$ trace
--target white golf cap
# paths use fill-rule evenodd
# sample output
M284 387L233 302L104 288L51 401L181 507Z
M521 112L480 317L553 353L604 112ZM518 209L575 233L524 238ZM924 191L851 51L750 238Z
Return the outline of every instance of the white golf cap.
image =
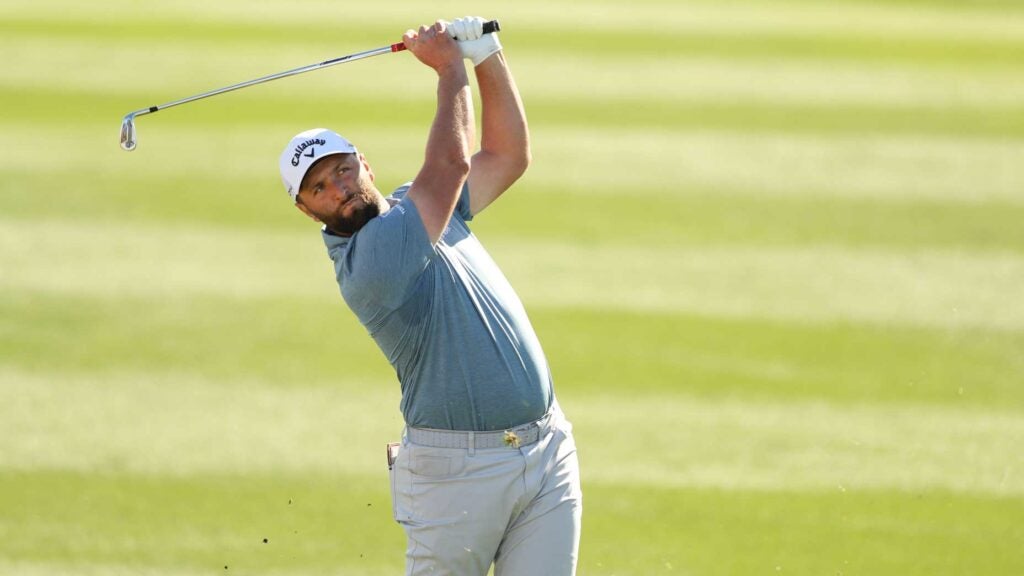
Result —
M324 157L335 154L356 153L356 148L345 138L333 131L322 128L315 128L301 133L293 137L282 153L279 162L282 179L287 192L294 202L297 198L298 192L304 176L308 170L315 162Z

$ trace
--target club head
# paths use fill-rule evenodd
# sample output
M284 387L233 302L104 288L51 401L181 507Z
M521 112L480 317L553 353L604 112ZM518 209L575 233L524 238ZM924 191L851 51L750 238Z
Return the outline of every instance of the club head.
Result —
M120 145L123 150L127 151L131 151L135 149L137 144L136 137L136 133L134 121L134 113L130 113L123 118L120 133Z

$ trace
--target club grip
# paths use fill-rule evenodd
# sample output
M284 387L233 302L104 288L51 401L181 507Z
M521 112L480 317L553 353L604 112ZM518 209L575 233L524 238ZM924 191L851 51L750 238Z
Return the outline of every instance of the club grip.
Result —
M484 23L482 27L483 34L491 34L500 31L500 24L498 20L492 20ZM396 52L403 51L407 49L404 43L401 42L390 45L390 52Z

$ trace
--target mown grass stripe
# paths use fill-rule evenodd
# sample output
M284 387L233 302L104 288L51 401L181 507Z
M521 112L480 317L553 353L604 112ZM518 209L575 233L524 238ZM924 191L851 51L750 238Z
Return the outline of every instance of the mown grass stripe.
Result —
M489 210L474 221L473 228L487 246L493 240L510 241L525 235L538 242L574 243L595 247L720 247L788 247L804 244L864 249L914 252L930 250L1024 253L1024 204L1000 201L966 202L956 200L876 199L829 195L825 191L807 196L766 194L757 189L687 186L668 194L655 187L628 198L534 180L530 174ZM8 191L5 212L8 219L108 222L119 227L126 219L151 226L193 227L286 234L306 238L310 255L319 256L315 225L293 208L272 174L206 177L200 187L192 174L161 175L158 179L144 173L120 174L81 180L72 188L63 188L60 206L54 206L45 195L19 193L48 182L58 187L59 174L41 180L35 171L10 170L0 188ZM634 208L647 201L656 205L656 211ZM608 214L616 214L614 225L609 223ZM147 190L145 195L134 194L134 190Z
M851 135L839 137L786 134L752 134L741 131L623 131L611 133L600 129L563 129L542 127L534 131L534 153L546 163L530 172L529 181L544 186L562 186L625 197L657 191L666 194L678 194L687 189L745 189L764 194L811 197L832 196L880 200L940 199L970 202L1003 201L1016 203L1024 199L1024 171L1016 168L1024 153L1024 141L994 139L986 141L921 136Z
M748 402L821 401L835 406L850 405L942 406L959 408L1024 406L1019 383L1024 377L1024 334L863 325L840 322L816 325L748 318L727 319L706 314L676 314L532 307L529 311L552 364L558 389L576 396L626 388L636 396L680 394ZM665 346L649 346L650 341L663 342Z
M1014 199L974 201L958 198L864 198L811 189L798 194L768 194L757 188L734 188L681 181L671 190L665 183L639 188L621 187L617 196L596 186L572 187L557 178L534 177L545 163L540 161L501 201L474 221L473 229L484 240L530 238L540 242L577 243L595 247L606 246L642 247L653 243L662 247L741 246L781 247L810 244L912 253L921 250L951 250L1024 252L1024 204ZM42 179L35 170L7 169L0 186L7 218L108 221L130 220L158 225L217 227L233 230L315 236L315 225L291 206L272 168L255 166L245 175L225 169L223 174L204 176L202 187L193 173L146 173L131 169L133 158L124 162L121 172L105 167L99 174L74 164L51 170ZM391 168L391 162L409 161L398 157L381 159L371 156L382 190L388 191L410 172ZM55 207L45 195L25 193L46 188L61 189L61 203ZM136 152L146 168L162 157L149 149ZM75 177L75 187L62 187L59 181ZM639 209L647 201L656 205L656 210ZM613 225L607 214L616 214ZM94 176L81 179L83 171Z
M853 1L812 2L804 1L760 2L755 0L740 2L690 1L681 10L675 1L647 0L632 3L626 11L615 1L591 0L584 9L572 11L573 30L566 30L563 21L543 17L552 12L544 0L525 0L501 7L493 16L509 23L503 34L511 39L540 29L550 34L571 34L577 30L598 34L622 29L649 30L651 22L684 35L706 31L754 34L770 31L797 34L819 33L825 35L852 33L914 38L922 37L1018 39L1024 36L1024 12L1016 0L976 0L956 2L951 0ZM334 14L331 10L334 6L328 0L308 1L299 9L279 11L259 5L240 11L232 4L210 6L198 0L178 2L143 11L134 4L123 0L107 2L102 8L84 9L80 3L63 0L50 0L43 6L13 5L3 12L8 22L51 22L58 26L75 22L99 27L114 21L144 28L155 22L168 27L219 26L228 29L301 29L319 31L347 23L352 24L351 35L371 31L391 32L434 20L437 14L460 9L457 2L440 2L428 8L411 7L398 13L387 6L366 5L357 13ZM318 14L320 19L312 22L309 15Z
M944 30L932 36L880 30L854 32L846 28L788 30L784 28L755 31L693 29L652 37L647 29L618 27L612 30L575 29L554 34L549 30L515 30L508 33L519 55L555 53L569 49L594 55L609 55L618 58L630 55L698 55L724 58L761 60L766 57L808 60L841 60L884 63L911 63L921 66L1019 67L1024 57L1024 31L1016 38L950 35ZM337 24L332 22L317 25L230 24L189 20L149 20L134 22L54 22L47 18L17 20L0 27L8 41L29 42L36 40L70 39L103 41L115 37L121 42L155 43L172 41L179 44L216 41L233 50L243 50L273 44L287 45L300 35L328 37ZM357 34L346 34L341 50L360 45L369 47L392 42L399 34L378 25L374 27L360 27ZM309 47L326 48L322 41Z
M929 107L877 104L743 101L723 102L713 98L680 100L653 96L642 99L625 98L612 101L585 100L555 96L531 99L526 108L530 117L538 119L535 127L592 128L597 117L607 130L658 130L670 125L676 130L723 130L759 134L782 133L830 136L911 135L951 137L963 139L1024 139L1024 102L1019 105L954 105ZM425 122L432 110L430 103L390 94L368 97L362 94L326 94L322 92L290 95L241 92L235 93L219 104L212 102L183 114L173 110L160 119L177 126L206 126L227 129L256 122L271 128L287 117L300 126L336 116L349 129L408 128ZM113 95L84 90L0 87L0 100L12 107L24 107L27 100L34 104L5 124L13 130L73 122L79 125L95 124L98 129L109 129L124 114L139 107L144 95ZM335 111L343 104L344 114ZM222 104L232 109L227 115Z
M731 575L768 573L811 574L899 574L903 576L973 573L1011 575L1024 571L1024 560L1011 543L1024 537L1019 521L1024 515L1024 500L966 498L943 492L896 493L851 491L767 493L680 489L634 489L621 485L609 486L593 485L587 494L587 512L598 511L584 529L592 535L586 557L597 574L658 574L682 571L690 573Z
M1010 411L904 406L842 405L697 400L683 395L632 397L627 403L619 393L565 399L588 459L587 478L595 482L734 490L938 490L1008 497L1024 495L1023 460L1017 448L1024 440L1024 415ZM294 386L286 389L248 381L212 383L172 374L57 378L2 371L3 415L9 431L1 440L0 467L10 471L57 470L179 476L260 473L380 475L382 465L377 447L396 435L402 423L394 407L398 395L393 383L363 381L359 395L350 394L352 387L335 388ZM632 432L628 436L606 435L609 423ZM641 438L644 450L630 449Z
M630 199L541 183L525 183L501 199L500 207L474 221L474 231L484 239L512 239L526 235L537 241L568 242L591 246L647 247L652 245L664 247L712 246L716 247L822 245L860 249L915 252L934 249L1022 253L1024 249L1024 204L997 202L971 203L922 199L880 200L830 196L824 193L802 196L782 196L766 194L756 189L730 189L719 187L687 187L675 194L666 194L655 188ZM654 210L636 208L649 200ZM608 223L607 214L616 214L615 224ZM268 224L280 215L267 215ZM581 204L588 206L588 211L577 210Z
M568 50L557 58L547 53L522 53L511 62L526 100L556 96L590 99L644 98L656 92L661 99L743 99L752 101L940 106L971 105L1019 106L1024 99L1024 80L1019 67L988 68L971 63L934 70L911 62L831 61L764 55L756 59L739 60L717 55L660 54L612 56ZM54 38L0 39L0 50L38 56L13 58L7 65L2 83L7 86L58 89L65 88L109 93L126 90L143 95L140 108L308 64L348 52L324 49L321 55L312 46L261 44L255 47L229 47L212 40L185 45L155 44L142 53L118 38L94 41ZM363 61L251 89L269 96L310 93L407 96L411 99L432 100L433 91L408 89L428 83L431 74L407 55L399 54ZM49 73L37 74L43 66Z
M1024 330L1024 308L1007 304L1005 296L1024 283L1024 258L1010 252L922 251L911 254L890 251L817 246L770 247L611 248L520 240L488 242L488 247L530 305L543 307L707 313L729 317L769 318L812 323L840 321L963 329ZM289 295L326 303L337 299L330 266L314 234L269 234L196 228L151 228L55 221L26 223L4 221L0 234L6 249L2 267L19 272L0 278L0 286L12 291L36 291L49 294L146 296L221 295L242 299ZM324 282L296 283L293 279L323 277ZM607 274L609 261L616 263L617 275ZM195 254L213 255L199 260Z
M813 61L765 57L755 62L703 56L600 58L581 52L573 52L565 58L515 62L518 80L527 96L546 98L559 96L586 99L612 99L645 98L655 92L659 98L698 99L718 99L722 101L777 102L842 105L894 105L926 107L985 104L1001 106L1019 105L1024 97L1024 82L1016 69L973 69L968 67L938 71L907 64L878 65L873 63Z
M750 317L726 318L710 312L693 313L544 307L527 301L529 313L552 366L558 390L580 395L619 389L625 381L636 396L684 393L708 398L779 402L788 400L851 403L997 408L1021 405L1024 374L1024 332L825 322L813 324ZM353 382L390 382L394 386L394 372L339 297L315 306L310 298L288 295L250 299L194 294L134 296L3 291L0 303L0 357L7 368L41 376L102 378L130 373L172 373L181 378L231 382L249 379L282 388L313 386L358 392ZM302 278L331 290L330 275L309 273Z
M573 245L536 245L543 257L524 251L531 244L521 241L510 245L492 244L491 249L515 281L523 298L534 306L570 307L655 311L698 312L731 318L761 318L801 322L845 322L959 329L978 328L1013 331L1024 329L1024 309L1004 299L1024 280L1024 260L1010 253L920 252L909 255L884 251L839 249L831 247L643 250L594 249ZM608 262L615 262L616 275L608 274Z
M597 128L579 129L542 126L533 130L532 148L538 160L519 185L524 187L557 188L636 199L656 194L686 196L690 190L745 190L752 193L786 197L870 199L874 201L928 201L1019 204L1024 200L1024 171L1017 167L1024 154L1024 140L966 139L921 136L851 135L840 137L778 133L751 134L727 130L659 131L639 130L612 132ZM0 159L0 169L19 171L34 170L48 179L86 172L111 180L146 176L152 180L180 176L184 165L192 178L250 178L262 174L268 191L277 187L276 163L282 144L296 128L234 127L212 136L204 128L161 122L158 116L139 119L139 150L127 155L116 146L113 123L106 133L93 126L68 129L55 126L33 126L0 134L0 145L10 152ZM387 191L413 177L422 161L422 146L404 130L380 128L348 131L348 137L358 143L382 179L380 186ZM60 143L61 163L25 144L26 138ZM162 160L170 155L178 159L173 164ZM96 152L106 142L106 152Z
M751 101L724 102L712 100L676 100L653 98L606 101L579 100L553 97L532 102L528 108L529 113L545 119L544 126L592 127L595 118L602 118L601 125L611 130L655 129L668 125L679 131L714 129L741 131L748 134L777 133L838 136L853 135L891 135L900 136L919 135L956 137L962 139L1000 137L1018 139L1024 137L1024 106L989 106L957 105L932 107L889 105L884 104L767 102Z
M0 521L8 556L0 565L5 573L33 576L51 574L189 576L224 572L273 575L323 573L382 576L402 572L403 534L388 516L386 481L368 482L359 477L260 476L177 478L37 473L0 476L0 491L15 495ZM802 574L855 573L878 574L887 570L906 576L931 576L948 573L1020 574L1024 561L1010 543L1024 537L1019 519L1024 510L1022 500L940 492L856 491L745 492L586 483L585 528L589 545L582 548L581 569L589 574L655 574L684 568L702 574L749 574L776 570ZM727 549L742 549L744 554L721 554ZM121 522L108 522L114 509Z
M940 489L1005 495L1020 494L1019 475L1024 459L1012 448L1024 440L1024 422L1018 414L972 413L960 410L943 411L910 407L879 408L847 405L837 409L826 405L722 403L714 405L677 398L624 402L613 393L602 399L591 398L576 400L581 411L575 422L586 439L589 429L600 435L612 421L617 428L635 430L642 436L644 450L635 450L633 458L623 459L635 439L611 434L590 441L589 454L593 462L618 461L616 466L590 471L594 479L632 484L658 478L654 485L726 489L781 489L801 485L811 489L856 490L894 488L906 491Z
M106 472L91 474L60 472L0 472L0 502L5 512L0 518L2 538L0 568L5 574L52 574L185 576L219 574L257 574L333 573L385 575L401 571L403 535L390 516L385 471L371 478L349 474L288 476L282 475L141 476Z

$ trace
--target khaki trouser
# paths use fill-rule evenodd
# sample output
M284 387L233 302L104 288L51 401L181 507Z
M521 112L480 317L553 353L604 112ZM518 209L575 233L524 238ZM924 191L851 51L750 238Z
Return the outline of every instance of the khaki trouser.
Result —
M569 576L575 574L578 556L582 507L579 470L572 427L555 404L550 418L542 423L538 441L516 447L514 443L498 448L440 448L412 443L405 434L390 473L394 516L407 533L406 574L413 575L485 576L493 561L496 576Z

